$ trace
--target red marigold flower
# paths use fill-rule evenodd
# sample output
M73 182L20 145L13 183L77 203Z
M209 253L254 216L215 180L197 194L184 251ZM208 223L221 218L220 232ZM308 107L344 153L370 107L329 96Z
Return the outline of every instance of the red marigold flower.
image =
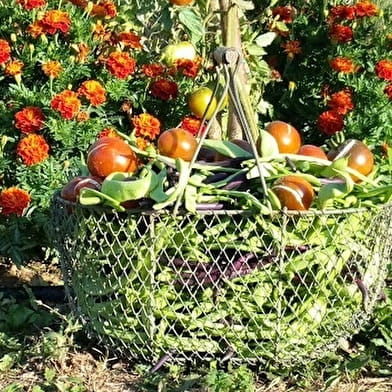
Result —
M331 27L329 32L331 39L337 42L342 43L346 43L352 40L353 38L353 31L351 27L339 24L333 24Z
M31 198L28 192L24 190L17 187L10 187L10 188L2 190L0 194L0 207L2 215L8 215L15 214L21 216L26 208L30 205Z
M339 6L332 7L330 10L330 18L332 22L343 20L352 20L355 18L356 14L356 10L354 6L353 6L337 5Z
M98 17L105 18L112 18L116 16L117 14L117 9L115 5L112 1L108 0L109 1L102 1L98 3L100 4L94 4L91 11L91 15Z
M150 91L153 96L162 100L166 101L168 100L177 98L178 94L178 86L176 82L168 80L168 79L161 78L153 82L150 86Z
M285 6L279 6L275 7L272 9L272 13L273 17L274 17L278 16L280 21L284 22L285 23L290 23L292 22L296 12L295 8L289 5Z
M0 39L0 64L2 64L6 62L10 59L11 49L9 44L6 40Z
M82 83L78 90L78 93L83 96L89 101L91 105L96 106L103 104L106 100L106 91L104 87L103 87L101 83L95 80L89 80Z
M384 92L388 97L391 101L392 99L392 83L390 83L385 87Z
M178 72L180 72L185 76L192 78L196 77L199 71L201 64L201 57L198 56L193 60L183 58L177 59L175 63L175 66Z
M47 63L43 63L41 67L45 75L51 78L57 78L62 71L63 69L59 61L56 61L53 60L49 61L45 62Z
M355 65L351 59L344 57L336 57L330 61L330 65L335 71L340 72L347 73L351 73L355 72L356 68Z
M121 43L125 46L129 47L133 49L141 49L142 45L140 44L141 38L136 34L132 32L120 32L117 36L117 41Z
M50 10L46 11L43 17L40 21L42 25L44 32L53 35L59 31L66 33L70 30L71 20L66 12L58 10Z
M302 49L300 45L300 41L296 40L290 40L283 43L282 42L281 47L285 49L283 50L287 55L287 56L292 59L296 56L294 55L300 54L302 53Z
M15 76L20 75L22 74L22 70L24 66L24 64L22 61L18 60L15 60L8 63L5 68L5 74L9 76Z
M201 127L201 134L202 133L204 133L205 129L205 123L202 127L201 126L202 124L201 120L193 116L187 116L183 118L181 123L180 128L184 129L189 132L194 136L198 134L200 127Z
M112 137L121 138L120 136L117 132L113 127L109 127L104 129L98 134L98 139L105 137Z
M29 166L33 165L38 164L47 159L49 150L49 146L43 136L32 133L20 140L17 146L17 155L21 158L24 163Z
M42 7L46 5L46 1L44 0L17 0L17 3L21 5L24 9L29 10Z
M32 37L33 38L35 39L44 34L44 31L43 26L40 20L36 20L34 23L28 26L27 31Z
M76 116L80 109L81 103L76 93L70 90L64 90L64 91L54 96L51 102L52 109L59 111L61 115L64 119L71 119Z
M338 112L334 110L329 110L320 114L319 119L318 117L317 125L320 130L327 135L333 135L338 132L341 131L344 126L344 120L342 116Z
M375 69L376 74L379 78L390 81L392 80L392 62L391 60L383 59L385 60L381 60L376 64Z
M109 56L106 62L106 66L111 74L115 76L120 79L126 79L130 75L134 73L136 68L136 60L129 55L128 53L124 52L112 52Z
M361 1L357 3L356 3L354 7L355 7L356 16L361 18L364 17L369 17L377 15L379 11L377 5L369 1Z
M15 122L15 127L23 133L27 133L36 132L43 129L44 125L45 117L42 111L39 107L28 106L14 114Z
M161 126L160 120L150 114L146 113L143 113L132 117L132 123L134 127L136 137L143 137L148 139L153 140L160 134Z
M163 75L164 71L165 73L165 67L162 65L157 63L154 63L150 64L144 64L142 67L142 72L147 76L153 78Z
M331 96L327 104L329 106L328 107L342 115L346 115L349 111L353 110L354 106L352 99L352 93L348 89L344 89L331 95Z

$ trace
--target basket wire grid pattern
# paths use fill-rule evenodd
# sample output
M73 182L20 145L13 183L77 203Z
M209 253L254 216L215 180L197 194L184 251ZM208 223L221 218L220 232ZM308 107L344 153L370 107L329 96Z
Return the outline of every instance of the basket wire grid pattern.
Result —
M65 201L58 197L54 198L52 219L53 235L61 260L66 289L76 314L80 316L91 334L98 338L112 350L137 359L152 362L167 354L173 361L183 362L229 358L234 362L290 366L319 358L327 351L336 349L340 339L350 335L364 324L373 310L382 289L392 248L392 204L375 209L361 209L305 212L279 212L270 216L257 215L247 211L227 211L201 212L195 215L185 212L175 216L166 211L132 211L121 213L98 207L85 207Z

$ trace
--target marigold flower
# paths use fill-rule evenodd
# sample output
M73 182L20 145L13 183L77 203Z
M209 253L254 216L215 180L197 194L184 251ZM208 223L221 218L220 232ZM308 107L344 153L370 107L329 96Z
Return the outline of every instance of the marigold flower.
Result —
M384 92L388 97L391 101L392 99L392 83L390 83L385 87Z
M50 10L46 11L41 21L42 27L45 33L53 35L59 31L63 33L68 33L71 24L71 20L66 12L58 10Z
M328 107L342 115L346 115L349 111L353 110L354 106L352 99L352 94L349 90L345 89L331 95L331 96L327 104L329 106Z
M42 111L39 107L28 106L14 114L15 122L15 127L23 133L29 133L36 132L44 128L45 117Z
M42 7L46 5L46 1L44 0L17 0L17 3L21 5L24 9L29 10Z
M355 7L356 16L361 18L364 17L369 17L377 15L379 11L377 5L369 1L361 1L357 3L356 3L354 7Z
M201 119L199 119L193 116L187 116L182 119L181 123L180 128L184 129L189 132L194 136L198 134L200 127L201 127L201 132L202 133L204 133L206 127L204 123L202 127L201 126L202 125Z
M95 80L89 80L82 83L78 90L78 94L83 96L89 101L91 105L96 106L103 104L106 100L106 91L104 87L103 87L101 83Z
M108 0L109 1L102 1L97 4L94 4L91 11L91 15L94 16L104 18L114 18L117 14L117 9L115 5L112 1Z
M64 90L64 91L54 96L51 102L52 109L59 111L61 116L65 119L71 119L76 116L80 109L81 103L76 93L70 90Z
M296 12L295 8L289 5L285 6L279 6L275 7L272 9L272 13L273 17L274 17L278 16L279 20L285 23L290 23L292 22Z
M43 136L32 133L20 140L17 146L17 154L27 166L38 164L42 162L47 159L49 150L49 146Z
M33 38L35 39L44 34L44 30L43 25L40 20L36 20L34 23L28 26L27 31L32 37Z
M2 215L8 215L15 214L21 216L26 208L30 205L31 198L28 192L24 190L17 187L10 187L10 188L2 190L0 194L0 207Z
M112 52L109 56L106 62L106 66L111 74L115 76L120 79L126 79L130 75L134 73L136 68L136 60L129 55L128 53L124 52Z
M168 79L161 78L153 82L150 86L150 93L155 97L165 101L177 98L178 94L178 86L176 82L168 80Z
M110 127L108 127L99 132L98 137L98 139L105 137L112 137L121 138L120 136L114 128Z
M142 72L148 77L154 78L160 76L164 74L165 68L163 65L156 63L152 63L150 64L144 64L142 67Z
M84 43L80 43L76 46L78 47L77 62L80 63L84 63L90 51L90 48Z
M148 139L153 140L160 134L161 126L160 120L148 113L143 113L132 117L132 123L134 127L135 135L137 137L143 137Z
M137 139L136 137L136 147L141 150L145 150L151 143L149 140L142 137L138 137Z
M391 60L383 59L378 62L375 67L375 71L377 76L382 79L390 81L392 80L392 62Z
M50 77L51 78L57 78L62 71L63 69L59 61L56 61L52 60L51 61L47 61L47 62L42 64L41 68L46 76Z
M0 64L2 64L6 62L10 59L11 49L9 44L6 40L0 39Z
M332 7L330 10L330 20L333 22L343 20L352 20L355 18L356 14L356 10L354 6L353 6L337 5L339 6Z
M351 73L355 72L356 68L354 63L351 59L344 57L336 57L330 61L330 65L335 71L340 72L347 73Z
M199 71L201 63L201 57L197 57L193 60L182 58L176 60L175 65L176 69L180 72L185 76L192 78L196 77Z
M120 32L117 36L117 42L121 43L125 46L129 47L133 49L141 49L142 47L141 42L140 44L141 39L138 35L133 32Z
M339 43L345 43L350 42L353 38L353 31L351 27L339 24L333 24L330 29L329 34L332 40L333 40Z
M107 30L108 26L106 24L102 24L102 20L98 20L96 24L94 24L93 33L93 39L101 41L108 42L110 41L112 36L112 32L109 30Z
M79 111L75 117L76 121L80 122L84 122L88 120L90 117L89 113L86 111Z
M296 56L294 55L300 54L302 53L302 49L300 45L300 41L296 40L290 40L283 43L282 42L281 46L284 50L283 49L284 53L286 53L289 58L293 59Z
M317 123L318 128L324 133L329 136L333 135L338 132L341 131L344 126L344 120L342 116L338 112L334 110L329 110L320 114Z
M8 63L5 68L5 74L9 76L15 76L20 75L22 74L22 70L24 66L24 64L22 61L18 60L15 60Z

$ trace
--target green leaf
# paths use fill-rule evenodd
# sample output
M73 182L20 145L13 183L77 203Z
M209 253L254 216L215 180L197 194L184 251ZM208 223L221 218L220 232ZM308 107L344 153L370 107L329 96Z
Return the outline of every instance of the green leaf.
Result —
M56 373L55 369L51 368L45 368L44 373L45 380L50 383L50 382L54 381L55 377L56 377Z
M184 26L184 28L188 31L190 35L191 41L194 44L201 40L201 39L205 33L202 18L191 8L184 8L179 11L178 17L180 21Z
M255 41L258 46L263 48L270 45L277 36L277 34L273 32L268 32L258 36L255 40Z
M229 158L252 158L253 154L243 149L234 143L227 141L221 140L205 139L202 146L212 149Z

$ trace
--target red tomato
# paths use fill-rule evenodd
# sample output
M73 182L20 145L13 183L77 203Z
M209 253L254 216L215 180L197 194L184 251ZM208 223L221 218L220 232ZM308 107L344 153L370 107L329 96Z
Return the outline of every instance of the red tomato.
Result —
M291 125L285 122L281 121L273 121L267 125L266 130L274 137L278 144L279 152L282 153L290 153L297 154L301 146L301 137L298 131Z
M348 157L348 166L353 169L366 176L373 170L374 164L374 157L372 153L366 145L363 142L353 139L348 140L340 146L339 146L337 150L331 151L328 155L328 159L333 160L338 159L344 157ZM358 181L359 179L353 175L352 177L354 181Z
M289 210L308 210L312 204L315 194L312 186L309 182L302 178L295 176L288 175L288 176L283 177L276 181L272 188L272 190L277 196L281 203L282 207L285 207Z
M171 4L178 5L182 6L191 4L194 1L192 0L169 0L169 1Z
M63 199L74 202L76 202L82 188L89 188L97 190L100 190L102 181L99 177L79 176L74 178L65 185L62 189L60 195Z
M186 161L191 161L195 153L197 146L197 142L194 136L189 132L181 128L173 128L163 132L158 139L158 149L161 154L173 158L180 158Z
M299 155L310 156L322 159L328 160L326 153L319 147L314 145L305 145L301 146L298 152Z
M138 159L136 155L128 144L120 138L108 137L103 137L96 141L89 149L87 159L87 165L90 172L93 176L97 176L103 178L114 172L135 172L138 167Z

